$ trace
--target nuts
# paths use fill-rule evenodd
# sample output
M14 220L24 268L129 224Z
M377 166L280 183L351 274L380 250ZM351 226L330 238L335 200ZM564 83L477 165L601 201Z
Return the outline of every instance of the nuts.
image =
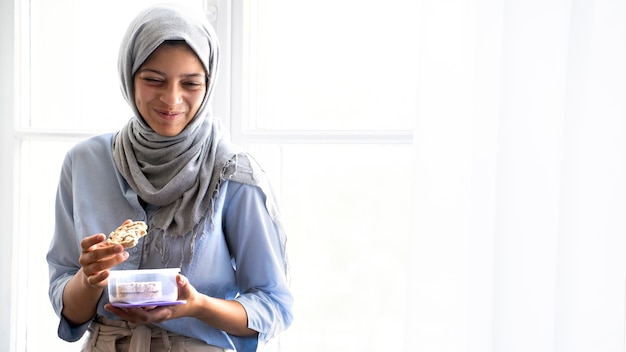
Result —
M129 221L131 222L126 222L120 226L110 234L106 241L107 243L114 244L121 244L125 248L131 248L138 244L139 239L147 234L147 226L145 222L141 221Z

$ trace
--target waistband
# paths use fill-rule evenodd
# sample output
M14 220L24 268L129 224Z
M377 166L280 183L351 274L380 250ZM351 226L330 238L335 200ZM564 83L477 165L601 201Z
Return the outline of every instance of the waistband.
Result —
M151 344L154 342L159 345L163 345L163 351L174 352L181 351L175 346L182 346L177 341L184 340L185 349L193 351L194 345L198 351L215 352L225 352L225 349L209 345L197 339L177 334L151 324L134 324L126 321L110 319L105 317L98 317L95 323L92 324L91 330L91 335L83 347L82 352L116 352L117 344L122 343L128 343L129 347L128 351L152 351Z

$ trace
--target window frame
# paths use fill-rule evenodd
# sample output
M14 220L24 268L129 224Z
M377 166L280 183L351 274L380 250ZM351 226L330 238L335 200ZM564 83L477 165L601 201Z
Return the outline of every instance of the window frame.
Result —
M17 148L18 144L15 135L15 123L18 112L15 92L19 82L17 72L19 60L17 60L16 49L19 43L18 28L19 23L15 15L19 1L1 1L0 6L0 74L3 78L0 82L0 115L6 117L0 119L0 161L2 168L0 175L0 222L9 235L0 236L0 266L3 279L8 280L8 284L0 285L0 298L5 302L0 309L0 330L10 332L2 335L7 337L0 340L0 350L14 351L16 347L17 331L17 307L15 303L17 295L15 268L16 236L18 232L15 219L16 215L17 193L15 191L17 180L15 176Z
M0 307L0 329L10 332L0 341L0 350L11 351L25 351L27 346L27 323L21 313L28 303L19 294L27 289L25 280L20 279L20 272L24 269L27 239L20 239L19 234L28 230L28 214L21 213L26 209L24 197L28 195L27 186L20 182L22 169L20 157L23 142L42 140L76 141L105 131L41 129L28 127L27 123L30 112L29 83L30 77L28 64L30 37L29 25L30 1L0 1L0 77L0 113L11 118L0 119L0 162L3 166L0 188L0 221L11 235L0 238L0 267L9 284L0 286L0 298L9 303ZM250 62L248 40L251 33L250 22L254 15L258 0L240 2L225 0L204 0L205 10L216 14L212 22L220 39L220 65L217 84L213 99L213 113L222 119L225 128L230 132L232 140L245 148L252 144L413 144L413 132L409 130L387 131L349 131L269 130L253 128L251 122L253 117L245 103L249 98L246 84L246 74L251 74L246 66Z
M244 147L254 143L292 144L296 143L335 144L413 144L413 130L388 130L384 131L362 130L289 130L257 129L253 127L253 118L249 103L254 89L246 83L255 80L255 74L248 63L252 62L256 51L248 44L254 39L255 15L259 0L229 2L232 14L231 18L232 24L229 35L231 51L230 55L232 68L229 83L231 87L230 96L230 131L232 140ZM242 102L237 105L233 102Z

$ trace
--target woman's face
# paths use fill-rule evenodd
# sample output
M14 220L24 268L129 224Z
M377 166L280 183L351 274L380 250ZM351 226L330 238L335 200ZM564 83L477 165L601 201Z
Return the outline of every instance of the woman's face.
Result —
M140 114L152 129L161 136L174 136L179 134L194 117L204 99L207 87L205 70L194 52L186 44L170 44L166 43L157 48L139 68L134 77L135 103Z

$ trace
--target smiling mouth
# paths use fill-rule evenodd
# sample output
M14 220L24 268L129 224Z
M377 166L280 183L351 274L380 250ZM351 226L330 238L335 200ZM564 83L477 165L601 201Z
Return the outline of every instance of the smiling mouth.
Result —
M165 117L170 118L182 115L185 113L181 111L169 111L159 110L155 110L158 114Z

